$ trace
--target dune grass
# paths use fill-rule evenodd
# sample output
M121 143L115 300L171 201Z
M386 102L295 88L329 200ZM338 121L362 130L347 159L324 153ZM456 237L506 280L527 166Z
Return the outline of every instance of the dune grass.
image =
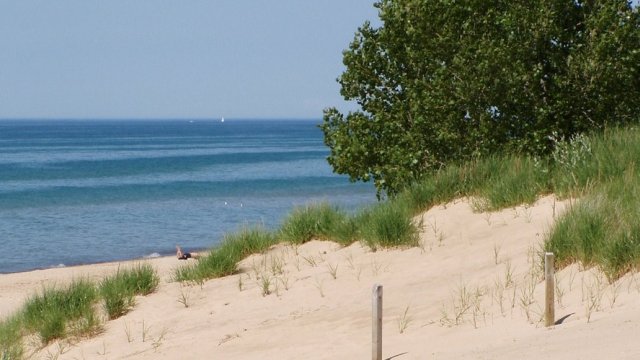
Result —
M42 292L32 297L26 302L21 317L23 326L27 331L38 334L43 344L47 344L52 341L70 336L80 336L92 333L99 329L99 321L92 306L96 301L98 297L97 289L93 283L85 279L79 279L72 282L69 287L63 289L54 287L43 288Z
M398 201L388 201L375 206L365 209L360 218L360 233L362 242L372 249L406 246L417 246L419 242L419 228L412 218L412 213L408 206L402 202Z
M0 360L22 359L24 355L24 336L35 334L39 338L41 345L46 345L57 339L91 336L98 333L102 330L102 322L97 311L97 305L102 301L105 305L105 309L110 319L120 316L130 309L135 295L146 295L156 290L160 278L150 264L140 264L128 269L119 269L116 274L105 278L98 286L93 282L86 279L75 279L67 287L59 287L55 286L43 287L42 291L29 298L18 312L0 323Z
M346 218L345 213L339 209L326 203L319 203L295 208L284 220L281 226L279 235L281 240L295 244L301 244L309 241L313 239L319 239L326 240L333 239L339 228Z
M355 214L351 214L343 213L343 218L333 228L331 235L327 240L333 241L343 246L349 246L360 239L361 225L363 222L364 212L361 211Z
M615 179L597 187L597 191L593 191L587 195L579 202L563 217L558 220L550 234L545 245L545 250L555 252L558 263L562 266L578 261L587 266L599 265L611 282L640 265L640 181L635 169L630 168L623 177Z
M22 359L24 351L22 340L22 328L21 319L18 314L14 316L1 322L0 323L0 359L5 360L15 360Z
M522 204L532 204L542 194L551 192L549 180L549 166L547 161L526 156L508 155L494 155L482 159L478 159L461 164L454 164L427 176L422 180L410 185L398 195L397 201L403 203L415 214L426 210L435 205L448 202L461 197L473 197L476 210L481 211L491 211Z
M155 291L159 282L159 278L152 266L148 264L138 264L131 268L123 270L119 269L115 274L102 280L99 286L99 291L101 296L104 301L104 307L107 314L110 319L115 319L127 313L134 305L136 295L146 295Z
M271 231L262 227L244 228L235 233L226 234L221 244L196 262L176 268L174 275L175 280L201 282L207 279L216 278L237 273L237 263L251 254L263 252L280 241L297 245L305 243L313 239L334 241L346 246L358 240L374 249L381 247L404 246L416 246L418 241L418 228L411 219L411 210L399 202L389 202L371 207L354 214L350 214L326 203L314 204L294 209L290 215L284 219L282 225L279 229Z
M555 165L552 181L554 191L563 196L579 197L580 199L552 228L545 243L545 250L554 252L560 267L575 262L580 262L585 266L599 266L611 282L640 265L640 168L640 131L634 128L625 129L610 129L601 134L589 137L581 136L560 144L554 154Z
M472 196L478 211L495 210L515 205L532 203L541 195L553 193L562 198L572 198L579 199L551 229L545 242L545 250L554 252L559 266L564 266L577 261L586 266L599 266L612 281L640 265L640 209L637 205L640 198L640 131L634 127L608 129L601 133L577 136L571 139L551 139L556 142L555 150L546 160L514 155L494 156L446 168L407 189L400 197L416 211L421 211L439 203L448 201L461 196Z
M363 209L359 212L350 214L336 207L326 203L312 204L294 209L290 215L284 219L283 223L277 233L279 240L297 245L305 243L313 239L334 241L342 245L347 246L359 240L371 248L402 246L416 246L418 229L411 220L412 214L410 209L405 203L398 201L388 201Z
M260 226L254 227L245 227L234 233L226 234L220 246L212 250L206 255L198 259L195 263L184 266L178 267L175 272L174 277L177 281L193 281L200 282L207 279L220 277L234 274L237 270L237 263L251 254L263 252L276 243L276 237L274 233Z

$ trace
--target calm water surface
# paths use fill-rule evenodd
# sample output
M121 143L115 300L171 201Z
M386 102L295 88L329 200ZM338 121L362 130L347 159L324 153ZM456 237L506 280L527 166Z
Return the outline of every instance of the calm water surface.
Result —
M329 151L322 143L322 134L315 121L241 120L220 122L212 120L138 121L70 121L0 120L0 242L4 255L0 261L0 272L13 272L47 267L157 256L173 253L176 242L188 249L208 248L218 243L225 232L232 231L243 225L260 223L270 228L276 227L293 206L326 200L350 210L375 201L375 191L370 184L351 184L346 177L334 175L325 159Z

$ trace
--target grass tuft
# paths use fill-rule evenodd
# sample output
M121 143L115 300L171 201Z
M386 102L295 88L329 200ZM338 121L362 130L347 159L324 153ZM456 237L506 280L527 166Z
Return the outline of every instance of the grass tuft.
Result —
M584 266L599 265L605 273L610 281L614 281L639 264L640 260L640 209L637 205L640 200L640 179L636 176L626 176L621 179L617 179L602 187L598 191L587 196L573 207L566 215L558 220L553 228L545 245L545 250L554 252L560 267L579 260Z
M0 322L0 360L22 359L24 355L23 337L32 334L36 334L44 346L55 340L96 335L101 329L101 322L96 312L95 304L102 298L108 304L120 302L125 310L113 310L107 309L109 317L114 318L124 313L132 304L128 294L141 295L146 295L154 291L158 285L159 279L154 269L149 264L143 264L124 271L118 271L116 275L109 277L102 281L99 288L92 282L86 279L75 279L69 286L62 288L54 286L44 287L40 293L35 294L25 302L21 310L12 317Z
M233 274L237 272L237 263L248 256L255 253L261 253L267 250L276 243L277 239L274 233L267 230L262 227L246 227L237 232L225 235L222 244L217 248L205 256L197 260L195 263L177 268L173 277L178 281L190 281L201 282L207 279L222 277Z
M20 316L15 316L0 322L0 359L5 360L15 360L22 359L24 351L21 335L22 320Z
M360 232L363 242L372 249L405 246L418 246L419 242L419 228L413 223L411 210L402 203L397 201L389 201L378 205L365 210L360 218L362 222L360 226Z
M546 182L545 166L540 164L533 159L528 157L520 157L510 156L508 157L491 157L483 161L479 167L484 173L485 182L481 184L477 184L478 189L475 192L482 200L478 210L485 211L493 211L512 206L523 204L530 204L536 201L539 195L548 191L548 185Z
M100 293L104 301L104 307L109 319L115 319L127 313L134 304L136 295L146 295L155 291L159 282L159 277L151 265L147 264L139 264L131 268L123 270L119 269L115 274L102 280L100 284Z
M22 314L23 326L30 332L34 332L38 334L43 344L47 344L56 339L60 339L70 336L79 336L89 334L99 328L99 322L91 305L96 301L98 295L94 284L84 279L74 281L67 289L58 289L54 287L44 288L41 294L35 295L26 302Z
M333 238L336 233L341 234L341 237L348 237L351 229L349 222L345 223L345 214L337 208L325 203L319 204L313 204L302 207L295 208L288 217L285 218L280 230L280 236L282 240L295 244L302 244L314 239L328 240Z

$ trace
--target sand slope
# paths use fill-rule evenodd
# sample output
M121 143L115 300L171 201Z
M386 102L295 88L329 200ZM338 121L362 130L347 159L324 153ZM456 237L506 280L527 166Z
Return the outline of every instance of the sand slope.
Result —
M198 285L182 285L171 281L172 270L183 263L171 258L149 260L160 272L162 280L158 293L137 299L136 308L124 317L105 323L105 332L95 338L53 344L35 353L35 358L84 359L363 359L371 357L371 292L373 283L384 285L383 357L401 360L416 359L551 359L640 358L640 347L634 338L640 323L640 281L633 273L610 286L597 270L582 271L576 264L558 272L556 317L566 317L561 325L548 329L542 327L543 289L539 255L540 245L549 226L568 204L547 196L531 207L519 207L491 213L473 213L468 200L461 200L431 209L415 220L423 223L422 248L388 250L372 252L357 244L344 248L329 242L314 241L296 248L279 244L264 255L254 255L243 261L240 274ZM46 283L66 283L74 276L86 275L98 278L115 270L119 264L103 264L16 274L0 275L0 317L15 310L28 295Z

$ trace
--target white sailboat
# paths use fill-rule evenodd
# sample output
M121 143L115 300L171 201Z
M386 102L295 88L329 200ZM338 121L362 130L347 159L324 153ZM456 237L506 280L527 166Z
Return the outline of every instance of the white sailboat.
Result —
M224 123L225 119L224 121L224 117L221 117L221 122Z

